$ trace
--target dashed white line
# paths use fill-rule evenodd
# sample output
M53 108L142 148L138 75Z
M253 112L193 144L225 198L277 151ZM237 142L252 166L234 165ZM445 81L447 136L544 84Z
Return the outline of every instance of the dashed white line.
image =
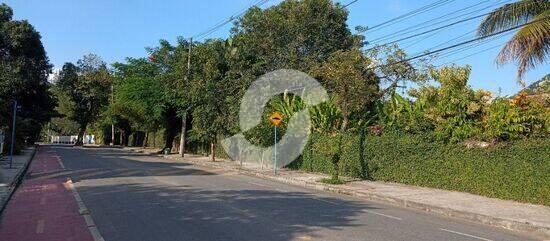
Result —
M493 240L477 236L464 233L463 233L456 231L440 228L440 230L451 233L464 236L477 239L487 241L493 241Z
M374 211L364 209L363 211L369 213L381 216L392 219L399 220L400 220L401 222L402 218L397 217L381 213Z

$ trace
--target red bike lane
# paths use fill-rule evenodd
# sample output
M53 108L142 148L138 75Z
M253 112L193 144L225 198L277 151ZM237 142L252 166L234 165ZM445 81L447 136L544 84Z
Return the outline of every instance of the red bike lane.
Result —
M9 202L0 221L0 241L94 241L84 219L79 213L79 208L76 200L68 186L65 178L46 178L48 177L24 180ZM55 152L44 149L39 149L34 158L29 170L32 174L45 173L59 171L63 169Z

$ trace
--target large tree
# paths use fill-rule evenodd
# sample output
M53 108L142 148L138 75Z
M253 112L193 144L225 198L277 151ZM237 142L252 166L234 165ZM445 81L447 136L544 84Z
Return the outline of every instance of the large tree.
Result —
M357 49L346 51L340 51L336 52L329 57L327 61L312 70L313 75L320 80L334 98L335 102L340 108L343 118L340 130L345 131L348 127L350 118L354 115L363 115L369 112L378 98L378 87L379 79L369 67L371 64L371 60L365 56L361 51ZM361 118L366 116L357 116Z
M0 4L0 113L4 113L0 118L0 128L11 129L11 125L13 101L17 101L20 108L17 114L17 133L16 138L18 144L22 144L23 140L31 143L39 138L42 127L54 114L55 101L49 89L50 85L47 79L48 75L51 71L51 67L42 43L40 34L26 20L18 21L12 19L13 13L12 9L5 4Z
M550 52L550 2L547 0L521 0L516 2L503 5L492 12L482 21L478 29L478 35L485 36L511 28L523 25L507 43L500 52L497 58L497 63L502 64L514 61L518 63L518 78L522 84L521 77L530 69L539 64L543 64L547 59Z
M160 70L157 65L145 58L134 59L129 57L125 63L117 63L113 64L114 70L114 83L115 101L109 107L105 114L110 117L111 121L124 119L129 121L133 129L145 132L144 145L146 145L147 136L149 132L155 132L161 126L165 109L165 101L163 97L164 94L162 84L157 78L160 72Z
M231 118L227 110L227 106L231 104L230 93L226 92L228 82L225 81L226 74L228 67L226 60L226 54L228 47L227 43L222 40L211 40L197 46L195 49L195 55L194 64L202 67L194 72L190 85L190 92L194 94L192 101L194 106L192 114L193 118L193 128L192 133L195 138L203 142L209 143L212 161L215 161L215 146L217 142L217 137L229 134L229 127L228 123Z
M56 84L63 91L69 96L74 105L72 109L71 118L80 125L76 145L83 145L83 136L89 124L97 119L102 109L108 102L111 84L110 76L105 63L97 55L89 54L78 60L77 65L70 63L64 64Z

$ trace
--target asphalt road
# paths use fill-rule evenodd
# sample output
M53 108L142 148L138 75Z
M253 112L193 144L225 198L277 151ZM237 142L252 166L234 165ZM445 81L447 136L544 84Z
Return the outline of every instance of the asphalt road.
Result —
M207 169L144 154L131 153L116 149L58 147L50 146L51 150L56 151L65 167L65 172L33 175L32 178L60 175L71 177L85 204L89 208L97 226L106 241L132 241L213 240L217 241L242 240L271 240L275 241L298 240L369 240L373 241L404 240L443 240L448 241L469 240L473 241L486 240L535 240L530 237L500 229L412 210L311 190L238 174L234 172L216 169Z

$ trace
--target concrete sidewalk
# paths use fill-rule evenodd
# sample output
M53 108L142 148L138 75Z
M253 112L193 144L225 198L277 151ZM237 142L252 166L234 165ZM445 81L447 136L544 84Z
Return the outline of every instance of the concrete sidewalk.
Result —
M13 164L12 168L9 168L9 156L3 158L0 162L0 213L1 213L10 197L15 189L17 184L24 175L24 173L27 168L29 163L34 155L36 151L34 147L23 149L20 155L13 156Z
M188 154L183 158L176 154L163 156L174 161L181 161L200 166L235 170L241 173L262 178L313 189L333 192L357 197L379 202L388 203L398 206L416 209L484 224L521 232L529 233L545 239L550 239L550 207L484 197L467 193L420 187L393 183L377 182L360 180L352 181L342 185L331 185L318 182L322 179L329 177L328 175L284 169L278 171L278 175L274 176L272 170L261 169L255 166L241 166L238 162L219 159L215 162L211 162L209 157ZM144 153L155 154L158 149L124 148L128 150Z

